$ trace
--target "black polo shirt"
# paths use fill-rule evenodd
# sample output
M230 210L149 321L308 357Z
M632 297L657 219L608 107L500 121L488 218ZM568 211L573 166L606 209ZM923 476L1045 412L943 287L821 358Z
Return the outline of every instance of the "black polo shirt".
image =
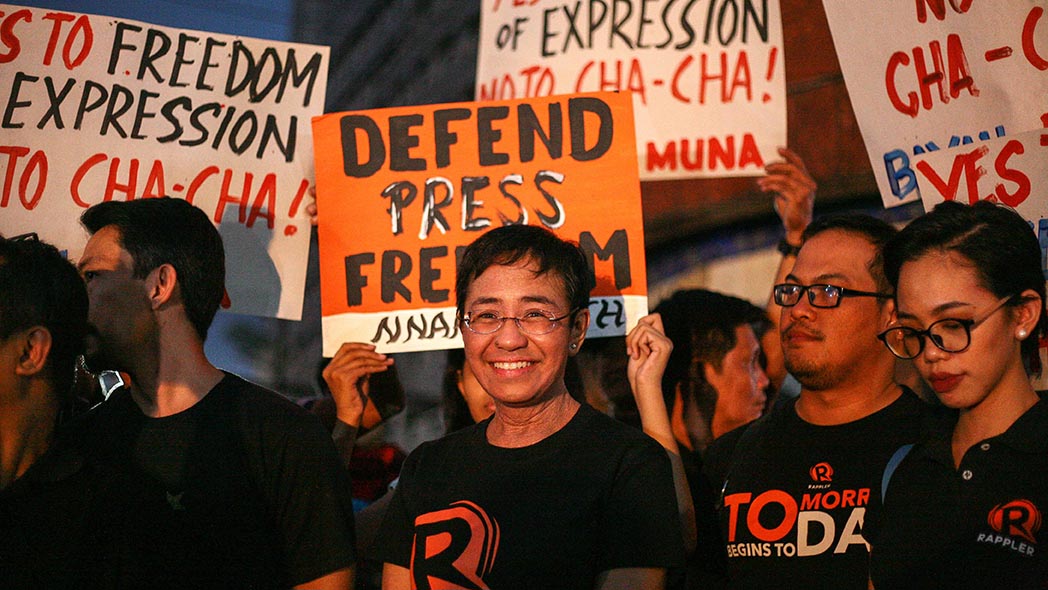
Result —
M1048 515L1048 403L1042 399L1022 415L1006 432L975 444L966 452L958 469L953 466L951 435L955 421L915 447L892 475L887 488L884 506L868 539L872 543L871 574L877 590L931 588L1006 588L1025 589L1048 588L1048 529L1042 519Z

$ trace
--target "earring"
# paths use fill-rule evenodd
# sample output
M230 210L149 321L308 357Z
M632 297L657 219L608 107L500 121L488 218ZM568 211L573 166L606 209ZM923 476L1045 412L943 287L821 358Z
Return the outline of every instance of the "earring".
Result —
M1024 329L1020 329L1017 333L1017 337L1021 340L1025 339L1026 338L1028 334L1026 330Z
M578 344L573 342L573 343L570 344L569 347L571 350L574 350L578 348Z

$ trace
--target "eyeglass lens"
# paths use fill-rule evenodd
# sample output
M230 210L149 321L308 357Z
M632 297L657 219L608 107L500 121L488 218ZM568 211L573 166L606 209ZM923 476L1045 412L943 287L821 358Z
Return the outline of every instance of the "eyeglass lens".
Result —
M530 313L518 318L506 316L497 316L493 314L485 313L475 316L471 315L467 317L466 326L477 334L491 334L501 329L507 319L514 321L519 329L525 333L533 335L543 335L552 331L559 320L564 319L551 317L538 313Z
M923 351L925 335L931 339L933 344L940 349L947 352L960 352L966 349L970 343L970 335L969 324L955 319L946 319L933 323L926 331L921 331L911 328L897 328L889 331L886 335L886 342L893 353L904 358L915 358Z
M837 286L827 284L806 286L791 284L783 284L775 287L774 292L776 303L781 306L788 307L796 305L806 290L808 299L811 305L817 307L836 307L839 303L841 291Z

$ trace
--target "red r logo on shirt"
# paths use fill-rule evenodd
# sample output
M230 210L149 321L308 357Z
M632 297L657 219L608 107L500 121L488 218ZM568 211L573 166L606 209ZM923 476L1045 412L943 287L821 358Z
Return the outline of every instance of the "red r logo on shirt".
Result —
M821 462L811 467L809 474L812 480L818 482L831 482L834 471L831 465L826 462Z
M1018 536L1032 543L1036 543L1036 535L1041 525L1042 517L1040 511L1031 501L1024 499L1017 499L997 506L988 514L988 524L999 533L1011 536Z
M454 503L447 509L420 515L415 521L415 531L411 561L411 575L416 589L423 590L435 590L443 588L459 588L475 590L489 590L482 578L493 566L499 543L499 530L497 522L486 514L482 508L471 502L462 501Z

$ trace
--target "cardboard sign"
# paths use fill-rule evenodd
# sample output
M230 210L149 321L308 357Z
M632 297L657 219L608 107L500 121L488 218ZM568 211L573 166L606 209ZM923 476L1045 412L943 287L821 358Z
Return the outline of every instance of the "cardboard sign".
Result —
M627 93L603 93L509 101L433 105L330 114L314 119L324 354L331 357L345 341L373 342L384 353L461 347L460 324L456 321L454 283L460 251L485 231L506 224L538 224L580 244L591 256L598 283L590 302L590 336L625 334L647 310L643 228L631 98Z
M980 200L996 201L1012 208L1028 221L1038 238L1042 251L1042 272L1048 281L1048 130L1039 130L966 146L932 152L915 157L913 167L918 179L923 206L926 212L945 200L954 200L971 205ZM1048 389L1048 369L1033 381L1037 389ZM1040 346L1042 366L1048 368L1048 341L1042 339Z
M1038 130L956 148L931 152L915 157L913 165L919 183L923 206L927 212L942 202L952 199L969 205L984 199L999 202L1012 208L1033 224L1044 242L1048 244L1048 130Z
M1028 131L1048 125L1048 25L1044 4L1023 0L889 0L869 3L823 0L842 70L885 207L890 207L922 198L913 158L927 152Z
M640 173L642 180L763 175L764 161L777 158L776 147L787 144L785 80L782 25L778 0L712 0L700 3L671 0L593 0L588 1L486 0L482 1L476 95L479 101L611 90L634 91Z
M230 311L290 319L300 319L309 243L309 222L302 206L312 179L310 117L323 111L329 49L323 47L267 41L177 29L100 16L0 5L0 233L10 235L32 231L78 258L88 237L79 224L79 215L91 205L105 201L167 196L186 199L204 210L219 227L226 249L228 307Z

